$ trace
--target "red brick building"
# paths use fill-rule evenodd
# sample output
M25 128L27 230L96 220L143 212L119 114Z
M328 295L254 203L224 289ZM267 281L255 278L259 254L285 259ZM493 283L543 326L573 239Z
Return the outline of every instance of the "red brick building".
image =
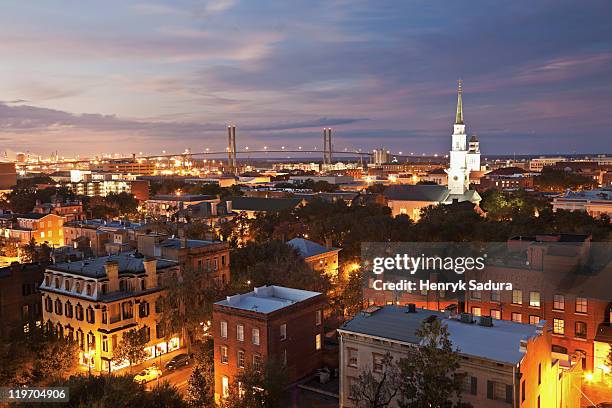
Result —
M276 286L257 287L252 292L230 296L225 300L215 303L213 309L214 362L215 382L215 398L220 401L227 393L237 374L247 367L260 368L268 361L286 365L288 373L288 383L292 383L306 376L322 366L323 358L323 310L326 305L326 297L320 293Z

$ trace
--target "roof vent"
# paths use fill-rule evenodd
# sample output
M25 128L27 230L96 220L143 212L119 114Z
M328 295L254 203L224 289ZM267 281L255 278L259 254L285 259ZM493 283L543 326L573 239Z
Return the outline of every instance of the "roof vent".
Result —
M369 317L371 316L379 310L382 308L378 306L371 306L362 311L362 315L366 316L364 317Z
M491 316L480 316L479 323L480 326L488 327L492 327L493 325L493 320Z
M473 316L471 313L461 313L460 316L460 321L463 323L471 324L474 323Z

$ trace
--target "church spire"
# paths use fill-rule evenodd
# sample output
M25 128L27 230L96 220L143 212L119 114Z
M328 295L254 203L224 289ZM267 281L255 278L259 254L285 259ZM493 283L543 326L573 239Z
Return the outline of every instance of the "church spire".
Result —
M464 124L463 117L462 96L462 80L458 80L458 92L457 107L455 124Z

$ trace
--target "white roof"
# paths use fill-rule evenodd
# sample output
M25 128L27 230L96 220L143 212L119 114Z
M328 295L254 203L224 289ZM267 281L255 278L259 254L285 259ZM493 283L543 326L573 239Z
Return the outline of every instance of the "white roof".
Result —
M314 297L321 293L309 291L278 286L262 286L255 289L251 292L229 296L224 300L215 303L215 304L238 309L253 311L266 314L276 311L294 304Z

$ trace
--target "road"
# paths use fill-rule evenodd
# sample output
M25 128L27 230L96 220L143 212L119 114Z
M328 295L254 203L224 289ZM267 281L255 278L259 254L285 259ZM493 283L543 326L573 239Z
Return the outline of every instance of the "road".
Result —
M193 364L188 365L173 371L164 370L161 377L159 378L159 382L167 381L178 389L180 393L184 395L186 392L188 384L188 381L191 375L193 368ZM152 389L157 385L158 381L154 380L147 383L146 386L147 389Z

